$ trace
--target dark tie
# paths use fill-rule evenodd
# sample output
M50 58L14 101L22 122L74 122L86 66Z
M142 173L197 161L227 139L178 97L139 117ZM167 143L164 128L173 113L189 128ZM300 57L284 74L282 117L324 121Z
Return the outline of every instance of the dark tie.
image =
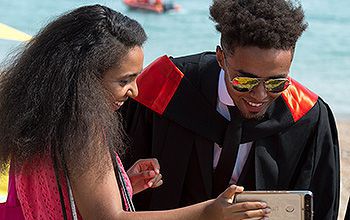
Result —
M213 179L213 196L216 197L221 193L228 187L232 174L236 160L241 138L242 128L242 122L243 118L241 116L237 107L229 106L228 107L230 114L231 120L227 127L221 152L217 166L214 172Z

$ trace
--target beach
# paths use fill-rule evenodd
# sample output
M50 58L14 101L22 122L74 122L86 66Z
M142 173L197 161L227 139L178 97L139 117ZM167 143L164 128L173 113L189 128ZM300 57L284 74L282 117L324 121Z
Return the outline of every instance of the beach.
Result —
M350 119L340 119L342 120L337 120L338 134L339 135L340 147L341 176L340 205L339 215L338 219L343 220L345 214L347 202L348 199L350 194Z

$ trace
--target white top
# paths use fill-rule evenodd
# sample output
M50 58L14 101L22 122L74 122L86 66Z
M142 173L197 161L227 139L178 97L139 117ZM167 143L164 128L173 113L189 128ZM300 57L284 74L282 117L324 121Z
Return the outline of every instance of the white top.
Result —
M225 82L224 75L224 70L221 70L219 78L218 89L217 111L223 116L227 119L230 120L230 114L227 106L234 106L234 103L228 92ZM230 184L236 184L245 164L253 142L250 142L246 143L240 144L234 169L230 180ZM221 149L218 144L214 143L214 153L213 168L215 169L218 163L219 157L220 157Z

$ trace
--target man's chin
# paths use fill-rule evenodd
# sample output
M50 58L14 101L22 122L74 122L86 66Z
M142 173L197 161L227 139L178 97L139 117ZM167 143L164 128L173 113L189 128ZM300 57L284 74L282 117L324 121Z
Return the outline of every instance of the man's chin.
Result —
M261 112L255 112L257 113L248 112L242 113L241 111L242 116L246 119L251 120L259 120L263 118L264 118L265 112L265 111Z

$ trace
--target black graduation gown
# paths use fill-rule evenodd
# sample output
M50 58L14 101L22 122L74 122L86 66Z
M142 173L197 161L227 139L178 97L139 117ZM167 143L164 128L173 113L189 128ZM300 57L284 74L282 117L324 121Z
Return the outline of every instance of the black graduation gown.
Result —
M175 208L199 202L212 198L213 150L214 142L218 143L222 141L225 126L228 122L216 111L218 80L220 70L214 54L209 52L185 57L177 58L172 60L185 75L183 79L186 84L184 89L181 84L162 116L131 100L121 109L125 122L127 133L130 137L132 146L126 156L126 167L131 166L138 158L156 157L160 162L164 183L161 187L144 192L134 197L137 210L159 210ZM314 213L315 219L337 219L339 198L339 149L336 125L331 111L326 103L318 97L314 105L297 120L293 120L293 114L281 96L269 108L265 118L260 121L249 121L243 125L242 142L255 141L247 163L252 164L250 174L240 178L238 184L247 183L246 178L255 180L253 189L260 190L309 190L313 192L314 200Z

